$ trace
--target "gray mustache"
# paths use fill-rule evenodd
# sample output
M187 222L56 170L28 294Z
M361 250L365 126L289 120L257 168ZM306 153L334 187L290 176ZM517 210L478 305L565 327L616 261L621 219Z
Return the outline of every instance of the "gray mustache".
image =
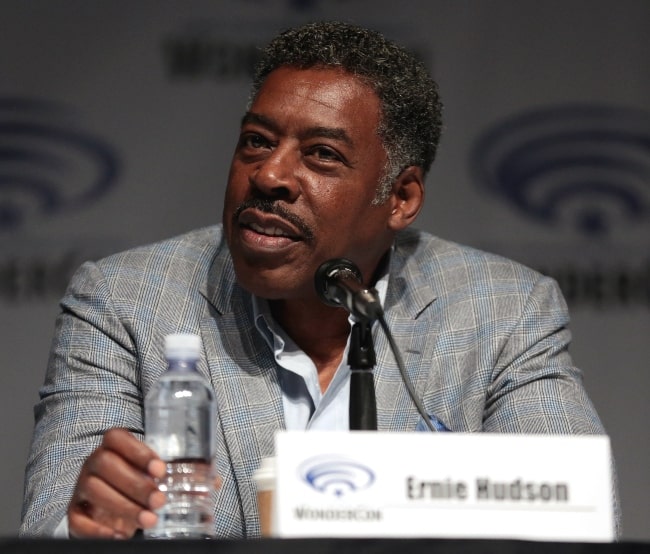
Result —
M235 223L243 211L247 209L256 209L262 212L277 216L289 222L299 230L307 242L313 240L314 235L312 230L303 219L289 211L281 204L276 201L266 199L252 198L241 203L236 209L233 216Z

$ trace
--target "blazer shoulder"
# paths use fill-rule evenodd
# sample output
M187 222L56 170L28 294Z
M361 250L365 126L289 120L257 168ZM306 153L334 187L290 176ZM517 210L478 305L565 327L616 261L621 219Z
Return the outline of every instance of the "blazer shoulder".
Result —
M548 279L537 271L521 263L497 254L441 238L426 232L414 229L400 234L396 242L395 252L398 258L398 267L403 267L405 272L409 272L412 278L426 281L436 292L482 288L515 288L522 292L530 291L542 279Z
M146 304L155 305L160 303L163 297L174 297L179 302L184 298L193 296L206 288L211 267L215 258L223 247L223 233L220 225L194 230L168 239L122 251L94 262L85 262L72 277L65 299L80 298L89 295L109 295L117 306L122 305L129 312Z
M178 273L186 276L208 271L211 262L221 247L223 234L220 224L191 231L175 237L136 247L106 257L90 264L96 266L108 281L117 280L122 280L130 275L134 277L147 275L149 279L155 279L156 275L172 276Z

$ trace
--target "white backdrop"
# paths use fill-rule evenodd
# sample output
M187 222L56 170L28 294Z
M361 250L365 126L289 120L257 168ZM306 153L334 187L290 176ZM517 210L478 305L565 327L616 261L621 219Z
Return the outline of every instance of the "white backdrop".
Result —
M624 538L650 540L650 434L648 430L650 377L650 7L646 0L522 1L495 0L488 2L417 0L395 3L388 0L93 0L3 0L0 6L0 364L2 374L0 534L13 535L19 524L23 470L33 423L32 411L43 376L58 302L71 272L81 261L219 221L225 178L248 88L248 72L255 49L282 28L314 19L343 19L375 27L417 51L430 66L441 87L445 108L445 131L440 152L427 183L427 204L418 226L445 237L507 255L557 276L570 302L574 335L573 356L585 372L586 385L610 434L618 465L624 518Z

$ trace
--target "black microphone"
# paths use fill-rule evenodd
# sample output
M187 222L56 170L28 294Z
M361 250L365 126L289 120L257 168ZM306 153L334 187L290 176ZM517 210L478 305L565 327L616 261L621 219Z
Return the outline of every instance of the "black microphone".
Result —
M361 272L353 262L344 258L337 258L324 262L315 273L315 287L320 298L326 305L344 307L353 315L361 319L375 320L383 315L381 304L376 290L367 288L363 285Z
M376 362L372 334L372 323L376 318L381 318L383 313L376 290L364 288L361 272L355 264L347 259L340 258L327 261L318 268L315 275L315 287L320 298L327 305L344 307L359 320L352 325L348 355L348 364L350 368L349 430L377 430L377 408L372 369Z
M431 432L436 431L409 378L401 355L387 323L376 290L364 288L360 270L352 261L342 258L336 258L323 263L317 270L315 276L315 287L320 298L327 305L344 307L360 320L353 325L348 356L348 364L351 370L350 393L350 430L377 430L376 402L373 377L371 371L375 364L375 358L371 329L373 320L378 320L387 338L406 388L418 412Z

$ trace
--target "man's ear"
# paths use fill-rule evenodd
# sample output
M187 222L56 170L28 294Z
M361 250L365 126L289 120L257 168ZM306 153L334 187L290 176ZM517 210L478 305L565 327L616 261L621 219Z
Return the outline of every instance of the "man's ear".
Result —
M423 205L424 201L424 178L422 168L415 166L409 166L402 171L393 184L393 192L390 200L392 207L388 222L389 228L394 231L398 231L407 227L415 220Z

